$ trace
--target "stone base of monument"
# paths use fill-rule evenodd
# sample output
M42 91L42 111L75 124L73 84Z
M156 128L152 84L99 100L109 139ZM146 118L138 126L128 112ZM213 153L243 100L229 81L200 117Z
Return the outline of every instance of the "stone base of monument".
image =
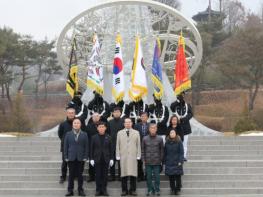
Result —
M263 193L263 137L234 137L212 136L191 136L189 140L189 152L188 161L184 166L183 186L181 194L182 197L217 197L260 197ZM1 139L0 148L0 197L22 196L26 197L41 196L64 196L67 186L67 182L61 185L58 183L60 174L61 154L59 151L60 143L56 137L30 137L10 138L6 137ZM111 196L120 196L120 189L121 185L118 181L109 183L108 191ZM161 178L161 192L162 196L169 196L169 184L166 176L162 173ZM95 190L95 184L85 182L84 188L88 196L94 196ZM145 196L146 192L146 182L139 182L137 191L140 196ZM87 179L87 169L85 169L85 179Z

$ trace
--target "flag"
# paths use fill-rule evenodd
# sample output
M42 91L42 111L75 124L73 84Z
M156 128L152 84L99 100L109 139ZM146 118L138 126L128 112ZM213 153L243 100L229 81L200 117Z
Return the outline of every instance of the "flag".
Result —
M187 90L191 88L191 81L189 71L189 67L186 59L185 52L185 43L184 38L182 35L182 31L181 34L179 38L178 47L178 51L176 59L175 77L175 94L178 95Z
M117 33L116 42L115 55L114 59L113 68L113 84L112 93L114 98L116 102L117 103L123 99L125 93L124 78L124 74L122 57L121 44L121 35Z
M91 89L98 93L98 94L103 95L104 90L103 75L103 66L100 61L100 48L101 48L97 34L95 32L93 39L93 46L92 50L91 55L88 61L87 60L88 67L87 86Z
M76 92L77 94L79 86L78 77L78 68L77 64L76 49L76 42L75 37L73 40L71 52L70 56L69 69L66 85L66 90L70 95L73 98L75 94Z
M135 48L133 64L132 68L131 79L131 83L129 91L129 95L130 97L133 101L137 101L141 99L142 97L146 95L148 91L147 86L146 74L145 69L144 62L140 40L139 36L137 36L136 39L136 44Z
M160 64L161 48L161 44L159 38L157 38L155 47L154 52L154 54L152 66L152 76L151 76L154 87L154 94L155 98L156 98L160 100L162 98L163 94L162 74L162 65Z

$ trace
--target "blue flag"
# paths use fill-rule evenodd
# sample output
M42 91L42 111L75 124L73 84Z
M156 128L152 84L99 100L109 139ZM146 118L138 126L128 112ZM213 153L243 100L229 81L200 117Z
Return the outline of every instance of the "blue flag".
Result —
M159 38L157 38L155 47L154 52L153 62L152 67L152 81L154 85L154 94L155 98L160 99L162 98L163 94L162 74L162 65L160 64L161 48L161 44Z

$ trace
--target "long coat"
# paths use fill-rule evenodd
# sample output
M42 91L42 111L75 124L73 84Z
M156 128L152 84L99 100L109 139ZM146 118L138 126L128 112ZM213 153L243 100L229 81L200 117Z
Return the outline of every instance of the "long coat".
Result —
M130 176L138 177L137 166L137 158L141 158L141 148L140 135L138 131L133 129L129 129L129 137L127 134L126 129L124 129L119 131L117 135L116 150L116 158L120 158L121 173L121 177Z
M172 175L183 175L183 165L182 165L184 161L184 151L182 142L179 140L177 141L168 139L165 144L164 153L164 154L165 174L169 176ZM178 164L181 163L181 165Z

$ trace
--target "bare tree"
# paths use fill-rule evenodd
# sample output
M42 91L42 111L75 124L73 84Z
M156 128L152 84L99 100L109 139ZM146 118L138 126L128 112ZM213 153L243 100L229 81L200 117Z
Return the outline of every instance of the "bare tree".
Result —
M243 27L238 29L230 38L226 40L224 44L220 47L216 57L216 61L219 65L218 68L223 74L223 75L229 79L230 83L236 84L236 86L241 87L248 90L248 107L251 112L254 108L254 104L260 85L263 81L263 26L261 21L259 17L254 15L249 15L246 22Z

